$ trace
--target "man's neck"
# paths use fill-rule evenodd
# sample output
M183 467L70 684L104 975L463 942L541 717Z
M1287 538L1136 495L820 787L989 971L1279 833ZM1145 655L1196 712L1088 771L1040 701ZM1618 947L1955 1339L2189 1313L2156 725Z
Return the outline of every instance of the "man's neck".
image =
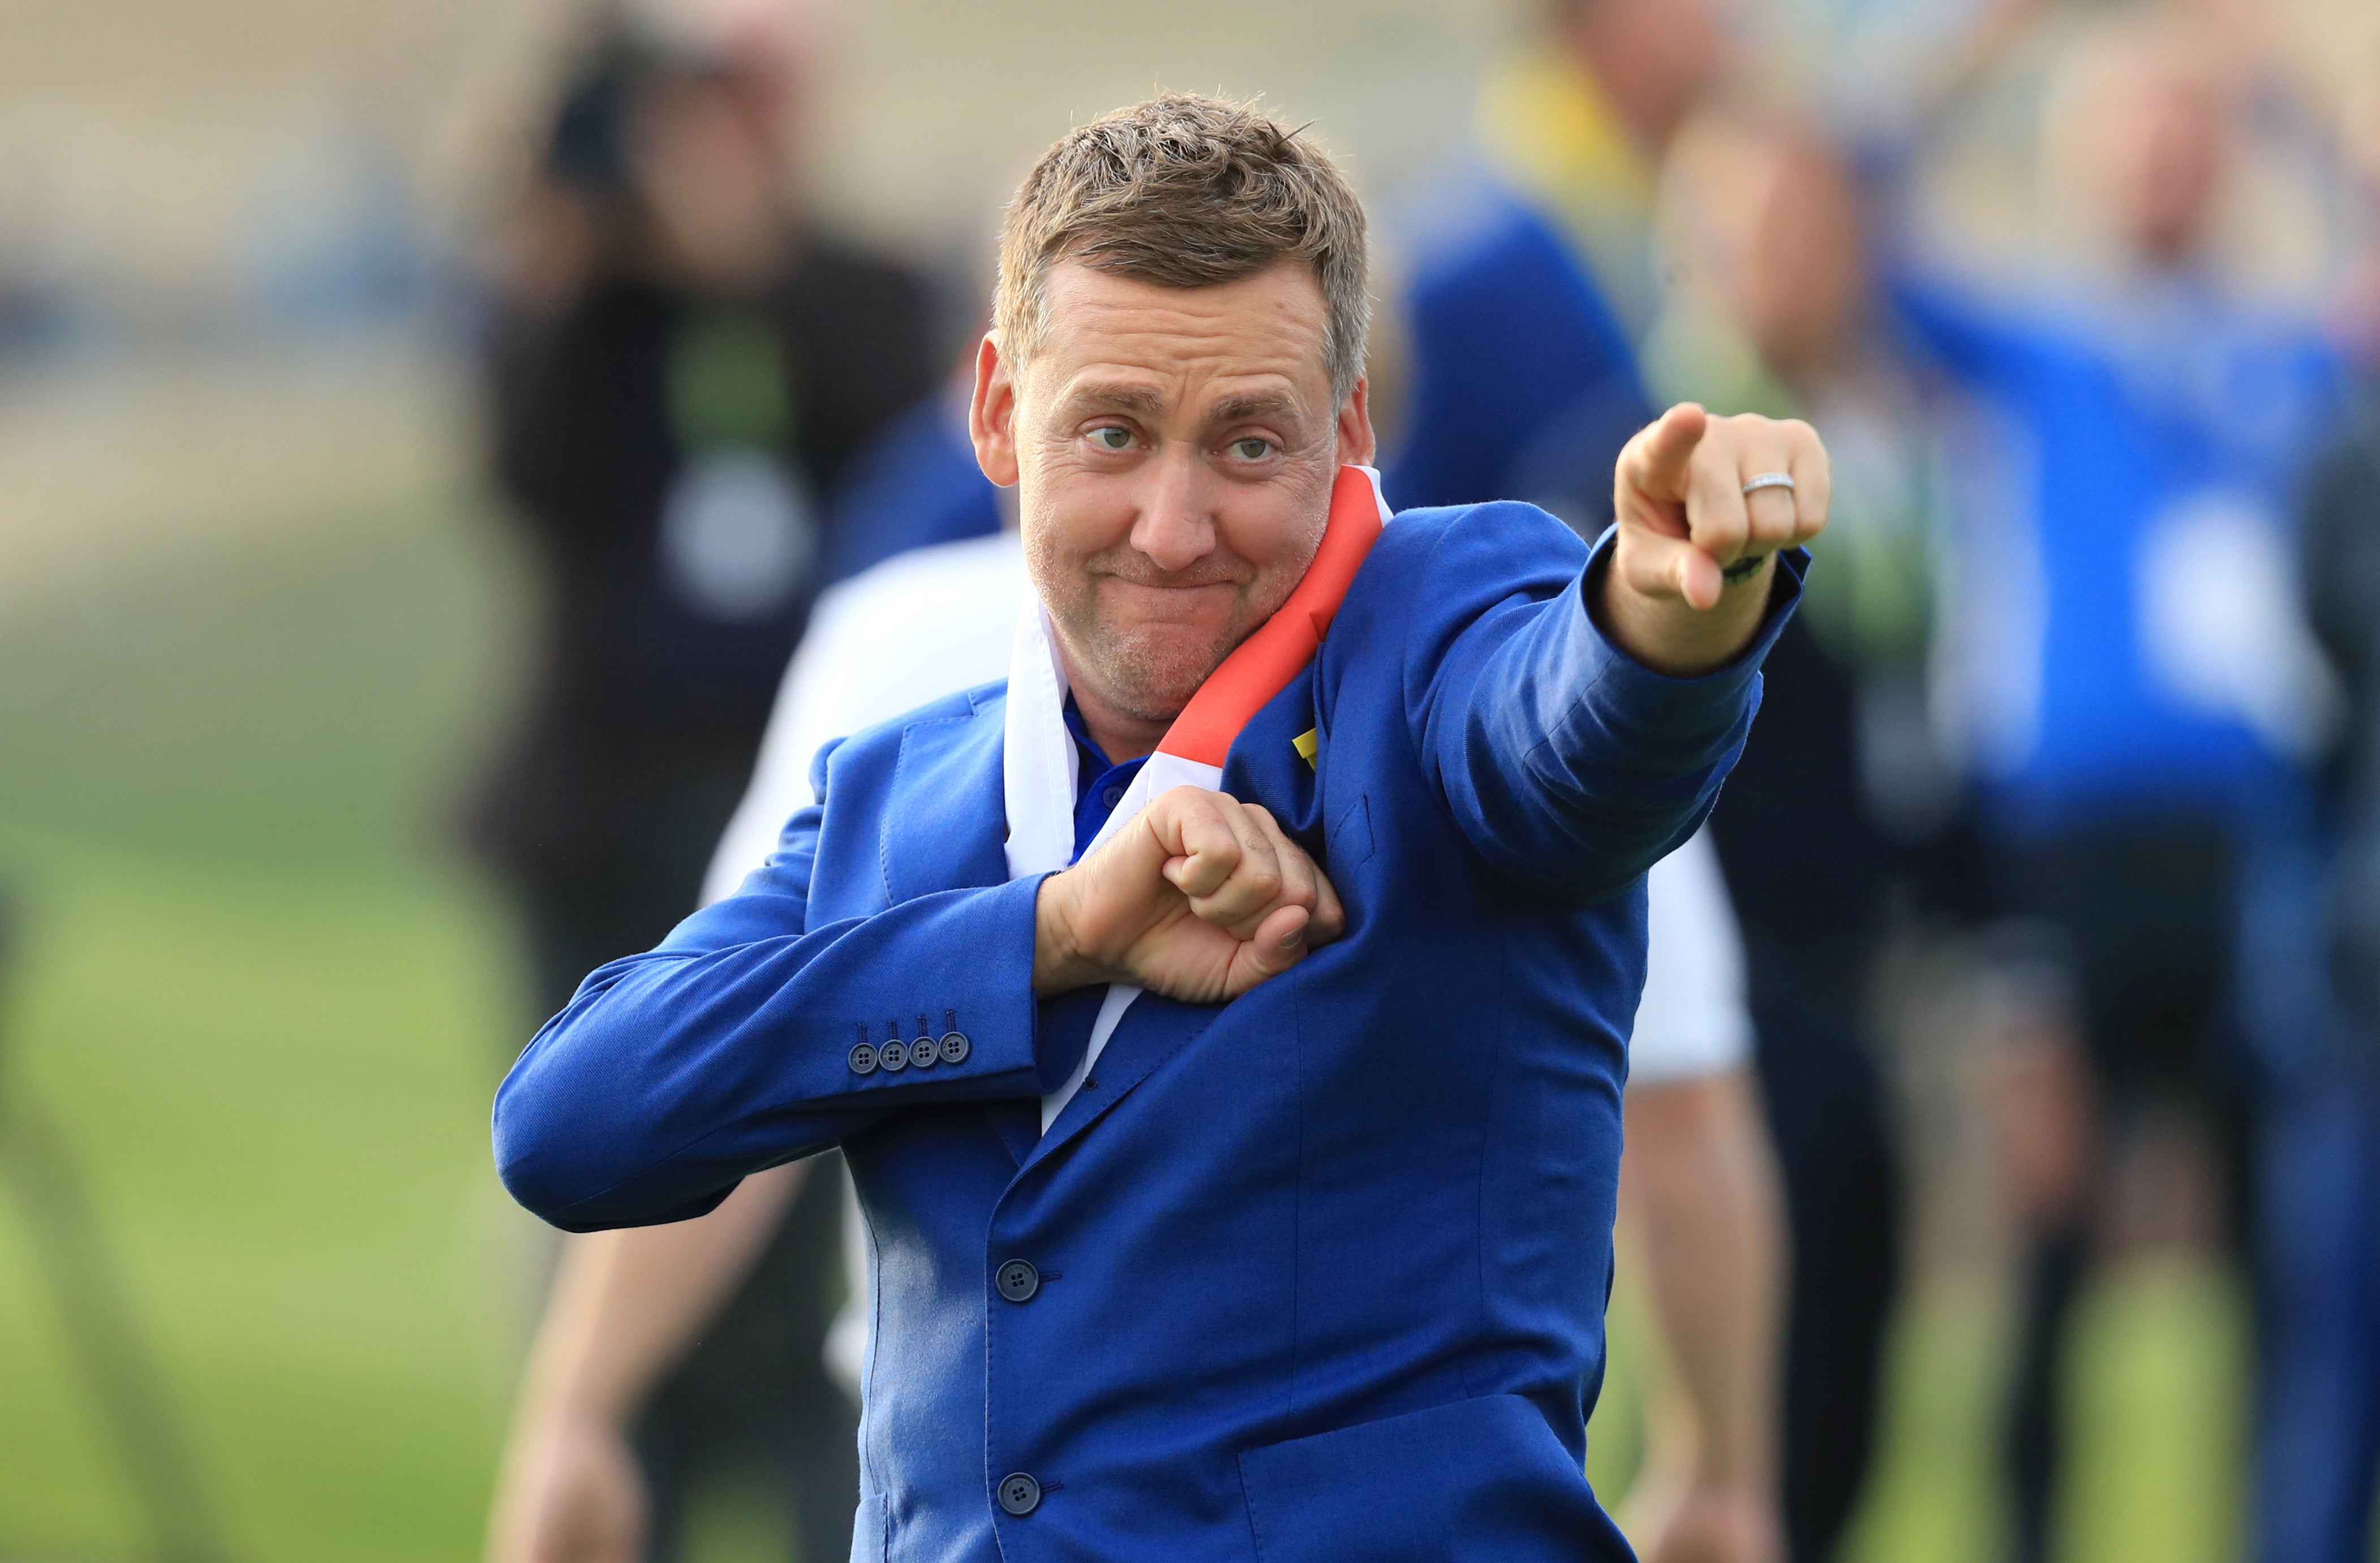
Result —
M1062 648L1059 653L1066 672L1069 688L1087 733L1111 765L1145 757L1153 752L1172 724L1172 718L1152 721L1120 711L1092 690L1077 674L1071 659Z

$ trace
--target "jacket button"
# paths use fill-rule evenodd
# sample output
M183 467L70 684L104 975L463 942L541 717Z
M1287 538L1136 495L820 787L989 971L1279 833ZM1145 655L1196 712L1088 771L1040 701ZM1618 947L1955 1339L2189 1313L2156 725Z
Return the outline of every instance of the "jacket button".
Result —
M1036 1478L1026 1473L1015 1472L1002 1478L998 1487L998 1500L1002 1509L1013 1517L1023 1517L1033 1512L1040 1501L1041 1488Z
M848 1065L852 1072L862 1076L874 1072L879 1066L878 1052L874 1046L865 1041L853 1046L848 1055Z
M910 1060L906 1045L897 1039L886 1041L878 1050L878 1061L880 1068L889 1072L898 1072L906 1069Z
M996 1288L1003 1299L1013 1303L1022 1303L1033 1299L1041 1281L1037 1268L1029 1262L1020 1259L1012 1259L1000 1266L995 1276Z
M957 1065L965 1061L971 1050L970 1041L963 1033L953 1030L944 1034L940 1040L939 1048L941 1062Z
M939 1051L937 1044L931 1037L920 1036L906 1047L910 1066L919 1069L930 1069L938 1062Z

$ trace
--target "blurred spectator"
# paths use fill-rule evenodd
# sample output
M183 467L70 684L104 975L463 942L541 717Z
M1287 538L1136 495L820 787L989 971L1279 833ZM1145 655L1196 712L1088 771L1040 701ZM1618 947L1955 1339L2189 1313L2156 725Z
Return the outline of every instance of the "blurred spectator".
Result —
M2267 1562L2357 1563L2371 1557L2374 1472L2380 1472L2380 243L2367 231L2362 262L2351 270L2343 322L2359 384L2338 441L2315 463L2304 499L2301 568L2312 624L2341 683L2346 716L2324 778L2321 830L2332 852L2321 910L2260 942L2312 944L2325 952L2329 984L2316 1001L2338 1003L2338 1013L2317 1013L2287 1054L2275 1058L2264 1125L2259 1233L2268 1309L2254 1516L2255 1557ZM2380 215L2380 111L2362 153L2366 223Z
M1658 164L1727 64L1718 13L1700 0L1581 0L1553 9L1544 47L1488 83L1482 116L1488 171L1464 176L1457 210L1433 210L1407 305L1413 375L1410 426L1389 473L1389 494L1401 506L1513 497L1537 501L1591 536L1609 519L1611 459L1651 412L1637 356L1662 307L1653 224ZM1830 1557L1860 1491L1872 1445L1882 1334L1898 1275L1899 1180L1880 1082L1858 1020L1884 882L1881 850L1860 811L1854 687L1797 618L1766 666L1766 709L1711 824L1745 937L1762 1096L1783 1172L1792 1250L1779 1452L1787 1538L1796 1563ZM1860 291L1854 242L1850 272L1826 255L1824 218L1795 228L1790 211L1777 230L1792 252L1745 258L1791 263L1770 346L1823 369L1856 329Z
M1873 930L1888 843L1905 852L1938 844L1959 817L1961 781L1937 736L1926 687L1944 499L1933 429L1869 274L1867 200L1844 156L1813 123L1740 111L1711 111L1682 132L1665 174L1661 227L1673 283L1645 348L1647 374L1663 399L1689 397L1810 419L1825 430L1834 467L1826 580L1807 588L1803 612L1815 649L1835 671L1846 702L1827 722L1840 796L1858 807L1842 821L1851 837L1833 845L1864 864L1862 910L1843 926Z
M1438 505L1508 496L1540 503L1591 537L1610 519L1612 466L1621 445L1653 416L1638 372L1635 347L1659 304L1651 219L1658 158L1723 67L1720 20L1706 0L1572 0L1549 8L1542 44L1491 77L1483 91L1479 160L1433 188L1408 224L1415 236L1413 282L1403 306L1410 351L1407 433L1387 474L1389 497L1399 506Z
M472 839L517 901L540 1014L553 1013L595 965L650 947L693 905L709 854L748 775L776 683L828 572L871 554L832 498L870 441L932 388L937 373L926 286L907 272L821 234L792 198L795 128L811 53L790 17L759 8L603 12L559 98L543 156L511 213L489 343L494 463L547 594L542 667L528 712L472 814ZM856 1480L853 1408L822 1376L817 1348L834 1302L838 1193L817 1177L740 1298L684 1363L660 1356L617 1390L641 1407L635 1440L651 1505L612 1551L580 1548L542 1523L545 1507L572 1478L568 1446L540 1443L535 1377L511 1458L494 1550L515 1559L674 1554L688 1488L721 1471L748 1472L795 1514L808 1557L841 1556Z
M1763 714L1712 825L1745 928L1763 1083L1792 1204L1797 1280L1787 1364L1787 1468L1797 1557L1829 1557L1855 1505L1874 1441L1883 1332L1899 1278L1900 1172L1867 1011L1893 885L1914 850L1939 841L1956 814L1956 783L1933 742L1925 691L1936 503L1927 438L1878 318L1866 268L1863 199L1846 166L1813 128L1712 111L1681 132L1666 170L1662 212L1674 285L1646 345L1647 371L1662 396L1813 419L1826 430L1836 469L1827 561L1767 670Z
M1985 301L1974 286L1903 282L1902 316L1976 411L1957 500L1961 618L1947 628L2000 910L2042 930L2031 947L2066 975L2036 984L2011 1031L2010 1150L2032 1245L2008 1432L2017 1557L2046 1557L2060 1467L2060 1381L2067 1326L2105 1230L2128 1154L2191 1124L2217 1166L2211 1191L2235 1242L2248 1239L2251 1123L2243 1040L2289 1047L2309 1021L2302 941L2271 939L2292 860L2304 853L2302 768L2320 742L2329 688L2294 599L2289 508L2293 474L2330 410L2331 360L2309 321L2249 304L2214 260L2216 214L2238 139L2239 66L2180 22L2141 13L2107 23L2074 44L2053 82L2042 140L2046 175L2070 183L2095 230L2065 276L2034 278L2029 297ZM2242 905L2258 960L2238 979ZM2190 1191L2168 1184L2157 1201L2169 1213Z

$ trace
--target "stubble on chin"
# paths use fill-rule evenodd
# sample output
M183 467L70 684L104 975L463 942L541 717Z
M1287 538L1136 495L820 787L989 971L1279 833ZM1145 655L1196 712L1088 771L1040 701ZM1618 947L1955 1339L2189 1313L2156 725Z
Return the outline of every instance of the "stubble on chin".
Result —
M1088 612L1067 631L1079 657L1104 686L1099 691L1107 703L1135 721L1162 722L1175 718L1245 634L1232 632L1194 636L1174 626L1110 626Z
M1202 633L1181 624L1149 624L1111 622L1099 611L1100 571L1097 561L1067 554L1044 541L1027 548L1031 580L1072 662L1080 673L1097 681L1099 697L1121 714L1139 722L1162 723L1176 717L1216 667L1279 605L1258 600L1287 592L1264 580L1242 584L1232 614L1220 629Z

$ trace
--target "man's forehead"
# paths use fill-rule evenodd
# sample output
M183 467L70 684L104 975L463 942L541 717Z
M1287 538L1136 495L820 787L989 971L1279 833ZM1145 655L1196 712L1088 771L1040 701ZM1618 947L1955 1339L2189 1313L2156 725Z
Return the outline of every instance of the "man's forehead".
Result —
M1189 399L1205 415L1287 410L1328 395L1327 308L1310 268L1290 262L1232 283L1184 289L1107 273L1074 261L1051 269L1042 337L1035 351L1050 394L1067 402L1091 395L1125 410L1160 411Z

